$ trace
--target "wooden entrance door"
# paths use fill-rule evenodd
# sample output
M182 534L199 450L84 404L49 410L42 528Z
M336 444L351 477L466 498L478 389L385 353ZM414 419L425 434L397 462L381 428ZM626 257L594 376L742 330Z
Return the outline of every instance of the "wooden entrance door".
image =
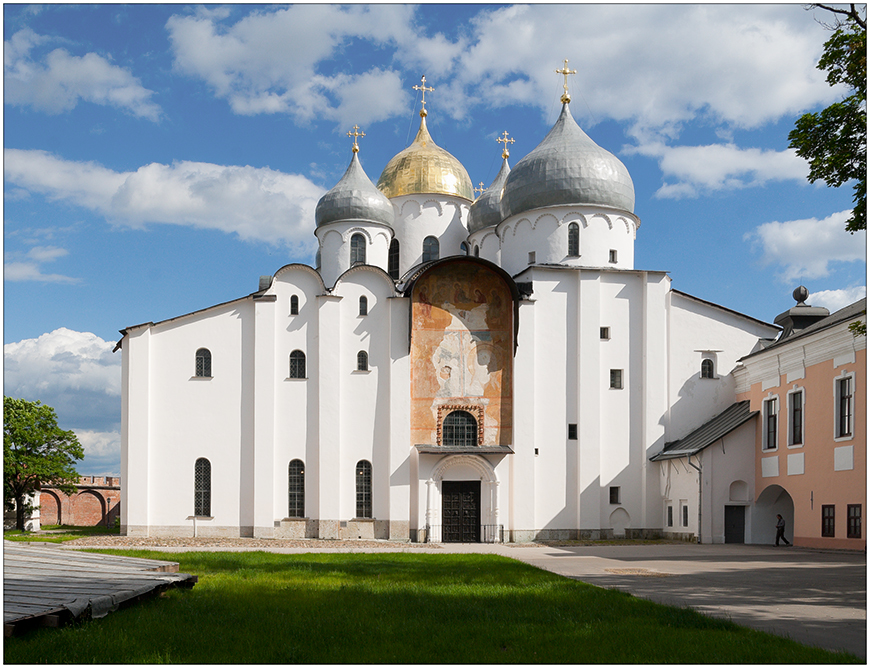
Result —
M447 542L480 542L480 481L442 481L442 541Z
M725 543L745 543L745 506L725 506Z

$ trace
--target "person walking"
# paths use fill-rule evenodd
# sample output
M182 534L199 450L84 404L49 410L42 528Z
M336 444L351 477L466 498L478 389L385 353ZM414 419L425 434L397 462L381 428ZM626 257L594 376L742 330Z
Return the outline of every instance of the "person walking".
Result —
M775 545L779 546L781 540L783 540L786 546L790 546L791 544L785 537L784 533L786 524L784 518L779 514L777 514L776 531L776 540Z

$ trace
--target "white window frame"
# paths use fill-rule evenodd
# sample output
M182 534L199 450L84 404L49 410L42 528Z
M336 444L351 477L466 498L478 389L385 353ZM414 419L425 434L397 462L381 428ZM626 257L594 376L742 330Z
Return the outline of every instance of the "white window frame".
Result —
M844 371L840 375L834 378L833 383L834 415L834 442L843 442L853 440L856 429L855 403L856 385L854 371ZM840 394L841 382L845 380L849 380L851 393L849 411L851 424L849 435L840 435L841 430L840 419Z
M778 417L780 408L778 395L770 394L762 401L762 441L761 445L762 452L767 453L777 451L778 447L780 434ZM767 406L772 403L774 407L772 419L776 421L776 429L773 447L767 447L768 442L769 422L771 418Z
M786 404L787 408L787 447L792 448L796 448L803 447L806 440L806 412L805 408L806 402L806 397L805 388L795 385L787 394ZM794 395L801 394L800 402L801 424L801 442L794 442L793 437L793 405Z
M620 390L624 389L625 385L625 377L623 369L610 369L609 384L609 389L616 390ZM618 372L618 383L616 386L614 383L614 372Z

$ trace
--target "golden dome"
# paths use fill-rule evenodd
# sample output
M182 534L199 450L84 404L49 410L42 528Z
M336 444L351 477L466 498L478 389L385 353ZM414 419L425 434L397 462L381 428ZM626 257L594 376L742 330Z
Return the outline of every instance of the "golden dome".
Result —
M416 137L412 144L392 158L385 167L377 183L377 188L389 198L411 194L443 194L461 197L470 200L474 199L472 185L468 173L459 161L449 153L435 144L427 130L424 111L421 115L421 125Z

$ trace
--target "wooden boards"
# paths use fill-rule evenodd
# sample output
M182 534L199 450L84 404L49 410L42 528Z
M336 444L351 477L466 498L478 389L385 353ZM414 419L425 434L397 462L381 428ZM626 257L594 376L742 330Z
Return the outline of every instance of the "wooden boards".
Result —
M149 596L174 586L192 587L197 581L196 576L177 572L178 564L173 562L87 553L61 548L49 543L24 545L4 540L4 635L8 636L23 628L37 625L58 626L88 613L95 619L117 609L122 604Z

